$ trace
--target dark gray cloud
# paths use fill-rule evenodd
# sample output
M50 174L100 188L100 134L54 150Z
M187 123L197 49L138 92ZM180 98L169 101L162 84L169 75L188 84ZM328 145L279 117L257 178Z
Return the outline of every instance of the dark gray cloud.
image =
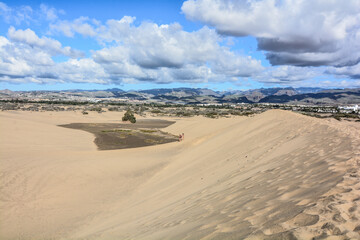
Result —
M266 57L270 64L274 66L279 65L290 65L294 66L303 67L316 66L314 67L329 65L330 61L329 60L319 59L310 59L312 58L305 59L298 55L299 54L281 53L276 53L272 52L270 53L266 53Z
M350 75L352 79L360 79L360 74L356 74L354 75Z
M39 74L35 77L47 79L59 79L59 76L58 76L53 73L48 73L50 72L46 73L47 72Z
M20 75L10 74L6 74L0 73L0 78L6 78L15 79L28 77L25 75Z
M321 40L317 42L309 41L309 39L303 39L299 38L292 41L286 41L276 38L257 38L258 46L258 50L263 50L271 52L283 52L296 53L317 52L333 52L338 50L336 44L337 43Z
M183 62L177 62L176 59L171 59L171 56L166 58L164 58L160 56L148 56L142 58L138 57L134 59L133 59L136 64L143 68L156 69L161 67L170 68L180 68L183 66Z

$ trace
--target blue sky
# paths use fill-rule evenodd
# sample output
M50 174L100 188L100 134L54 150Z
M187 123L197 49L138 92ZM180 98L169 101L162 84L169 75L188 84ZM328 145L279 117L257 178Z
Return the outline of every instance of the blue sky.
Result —
M198 0L176 1L155 0L151 1L117 1L113 0L93 1L88 0L62 1L19 1L0 1L0 89L23 90L102 89L118 87L126 90L135 89L186 87L205 87L217 90L244 89L264 87L294 86L337 88L360 87L360 43L360 18L358 14L360 10L360 1L356 0L347 2L335 1L328 3L318 0L304 3L294 0L275 2L270 0L255 1L236 0L232 1ZM329 12L333 13L332 18L326 18Z

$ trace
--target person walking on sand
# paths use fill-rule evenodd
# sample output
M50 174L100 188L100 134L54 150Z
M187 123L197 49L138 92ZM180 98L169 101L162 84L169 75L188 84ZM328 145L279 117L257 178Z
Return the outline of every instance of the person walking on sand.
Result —
M182 134L179 134L179 142L183 141L182 140Z
M184 140L184 133L182 133L182 140Z

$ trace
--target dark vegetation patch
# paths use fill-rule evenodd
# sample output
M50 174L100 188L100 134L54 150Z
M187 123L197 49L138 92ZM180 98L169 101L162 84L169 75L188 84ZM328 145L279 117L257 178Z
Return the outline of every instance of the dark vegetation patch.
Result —
M157 120L138 120L135 124L127 123L74 123L58 126L74 129L83 130L91 133L95 135L95 139L94 141L99 150L107 150L132 148L148 146L173 142L178 141L178 137L160 130L159 129L166 127L174 123L173 121Z
M360 122L360 115L355 113L343 113L339 112L327 114L322 114L310 112L300 112L304 115L319 118L333 118L339 121L344 120L351 121Z

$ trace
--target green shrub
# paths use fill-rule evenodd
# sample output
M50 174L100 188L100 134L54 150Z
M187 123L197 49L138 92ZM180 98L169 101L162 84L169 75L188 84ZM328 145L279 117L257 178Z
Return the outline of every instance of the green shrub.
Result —
M130 121L132 123L136 123L136 119L134 115L131 110L127 110L124 115L122 119L122 121Z
M102 108L100 107L93 107L89 109L89 111L93 111L102 112Z
M151 109L151 113L157 114L158 113L162 113L160 110L156 109L152 110Z
M154 133L158 131L156 130L150 130L144 129L140 129L141 132L148 133Z
M246 112L242 112L242 116L249 116L255 114L255 112L251 111L244 111Z
M337 115L334 115L334 119L337 119L335 120L341 121L341 117Z
M176 113L176 116L191 117L192 115L192 113L184 111L180 111Z
M230 113L231 115L240 116L242 115L242 112L234 110L232 111L230 111Z
M219 115L215 112L209 112L205 114L205 117L211 118L215 118Z
M109 106L108 111L119 111L119 108L117 107L110 107Z

